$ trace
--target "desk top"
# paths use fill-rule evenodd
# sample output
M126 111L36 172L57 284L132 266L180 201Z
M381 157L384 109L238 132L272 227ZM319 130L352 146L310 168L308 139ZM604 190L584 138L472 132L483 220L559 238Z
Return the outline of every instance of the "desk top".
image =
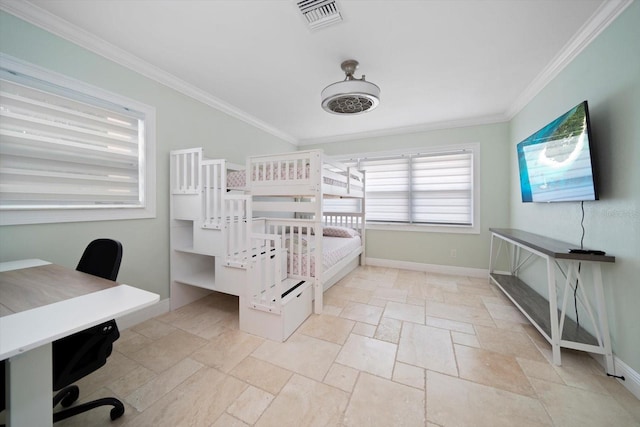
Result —
M576 253L570 253L569 249L577 247L576 245L517 229L506 229L490 228L491 232L500 236L507 238L543 253L551 257L561 259L581 261L609 262L611 263L615 262L615 257L607 255L582 254Z
M17 262L0 263L0 317L40 307L49 304L84 295L101 290L117 286L116 282L53 264L35 260L26 260L16 265Z
M159 295L146 291L52 264L33 263L13 269L3 268L11 263L3 263L0 267L0 360L8 358L63 337L154 304L159 301Z

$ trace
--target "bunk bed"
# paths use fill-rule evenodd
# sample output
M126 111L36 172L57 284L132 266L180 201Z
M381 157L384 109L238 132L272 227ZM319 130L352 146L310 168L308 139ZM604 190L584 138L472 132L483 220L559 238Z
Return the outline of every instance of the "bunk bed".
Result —
M325 290L341 277L335 266L341 267L339 260L355 261L364 249L364 176L362 172L334 161L323 155L321 149L288 153L249 157L245 171L246 189L253 198L253 211L266 216L266 233L279 235L288 253L289 274L310 279L314 277L321 281ZM346 206L339 212L323 212L325 198L340 199L353 202L348 205L349 213ZM322 271L315 272L314 265L323 265ZM329 244L322 244L327 239L331 240ZM293 234L288 240L286 234ZM345 251L344 246L352 250ZM288 241L294 245L286 245Z
M244 168L219 159L206 160L201 149L176 150L171 153L172 221L192 225L192 237L185 252L215 257L215 266L208 271L215 276L215 284L204 288L240 296L240 328L276 340L285 339L310 313L313 299L315 313L322 312L322 293L356 267L364 257L365 238L364 229L364 175L355 169L331 161L318 150L249 157ZM340 212L323 212L324 199L348 200L349 211L342 207ZM184 295L184 285L198 286L172 274L172 308L174 299L174 288ZM277 321L268 321L260 312L282 317ZM184 266L173 267L172 272L185 270ZM190 302L183 297L176 305ZM283 320L289 311L291 320ZM247 312L243 307L250 307L252 311Z

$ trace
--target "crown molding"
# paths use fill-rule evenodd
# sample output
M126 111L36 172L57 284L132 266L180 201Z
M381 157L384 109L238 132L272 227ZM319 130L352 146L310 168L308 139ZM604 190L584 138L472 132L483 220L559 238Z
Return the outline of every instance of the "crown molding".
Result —
M354 133L324 137L299 140L298 146L332 143L387 136L408 134L439 130L459 128L500 123L505 122L509 120L507 116L503 114L479 117L456 120L427 123L418 125L383 129L373 131Z
M612 23L634 0L608 0L603 2L590 18L563 48L520 95L512 105L504 112L509 121L528 104L538 94L595 39L598 35Z
M21 19L116 63L218 110L294 145L298 143L296 138L250 115L236 107L192 85L165 71L160 69L84 30L46 11L27 1L21 0L0 0L0 9Z

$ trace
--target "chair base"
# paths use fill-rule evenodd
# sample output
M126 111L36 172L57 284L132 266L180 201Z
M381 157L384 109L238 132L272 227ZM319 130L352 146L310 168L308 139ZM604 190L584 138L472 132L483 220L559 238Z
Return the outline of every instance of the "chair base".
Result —
M59 403L66 408L53 414L53 421L54 423L101 406L111 405L113 407L110 412L110 416L111 420L115 420L123 415L125 411L125 407L121 401L112 397L103 398L81 404L72 407L68 407L79 397L79 390L77 386L71 385L58 392L53 399L54 408Z
M53 409L60 403L62 407L66 408L70 406L78 399L79 395L79 390L78 386L72 385L66 387L58 392L53 399Z

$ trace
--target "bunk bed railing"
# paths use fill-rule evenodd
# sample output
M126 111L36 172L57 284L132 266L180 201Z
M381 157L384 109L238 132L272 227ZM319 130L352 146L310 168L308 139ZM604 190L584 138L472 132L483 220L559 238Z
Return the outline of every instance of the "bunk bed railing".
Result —
M250 196L231 194L226 194L223 200L225 215L224 228L226 232L226 265L232 267L246 268L248 263L248 259L251 255L249 248L251 248L251 243L252 221L251 217L252 209L252 201Z
M249 279L246 290L250 306L255 309L265 311L276 314L280 314L282 307L282 297L283 293L282 284L283 275L282 266L282 243L280 236L271 234L261 234L255 233L250 237L251 255L249 262Z
M203 152L203 148L192 148L194 149L175 150L171 152L171 169L174 173L171 180L171 188L173 194L196 194L200 192L201 188L201 172L200 163L202 160Z
M225 159L218 159L214 160L202 160L203 197L202 210L203 227L219 229L222 225L222 219L226 217L224 200L227 189L227 176L226 172L227 166Z
M294 181L298 183L307 182L313 182L316 174L320 172L321 150L311 150L309 151L300 151L280 154L256 156L249 157L247 161L247 183L258 185L264 182L271 183L270 186L275 181L284 181L283 184L289 181Z
M341 193L347 196L364 197L364 172L360 171L356 168L352 166L348 166L342 163L325 158L323 162L323 185L326 187L333 187L333 191L323 191L326 193Z
M365 216L361 213L335 212L323 212L323 225L328 226L335 226L346 227L354 229L362 236L364 235L365 221Z
M349 197L364 197L364 174L356 169L324 156L321 150L310 150L282 154L255 156L247 158L246 179L247 186L254 195L286 196L291 195L309 195L332 194Z
M246 177L247 186L254 195L267 194L272 196L298 194L317 194L320 190L320 181L322 154L321 150L312 150L270 155L252 156L247 158Z
M314 231L321 229L321 225L312 220L300 219L282 219L266 218L265 223L267 233L279 236L282 243L280 247L286 250L287 264L287 272L289 277L310 281L314 276L317 280L322 272L322 241Z

